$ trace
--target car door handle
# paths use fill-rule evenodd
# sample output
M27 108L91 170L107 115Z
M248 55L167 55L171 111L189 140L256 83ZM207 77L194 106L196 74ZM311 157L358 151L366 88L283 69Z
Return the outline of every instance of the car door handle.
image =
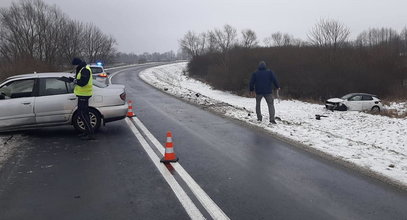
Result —
M28 105L32 103L30 102L24 102L21 104L26 105Z
M74 97L76 98L69 98L69 100L76 100L78 98Z

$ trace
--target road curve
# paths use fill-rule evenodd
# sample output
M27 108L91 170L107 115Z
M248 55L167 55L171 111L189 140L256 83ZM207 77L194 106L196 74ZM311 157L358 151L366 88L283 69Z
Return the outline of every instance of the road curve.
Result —
M231 219L329 219L404 219L407 215L407 194L392 187L309 153L278 140L267 134L244 126L239 123L208 112L195 106L186 103L166 94L144 83L138 76L139 70L128 70L115 77L113 81L126 85L129 99L133 99L133 107L137 116L156 137L164 144L166 130L173 131L175 149L182 165L198 183Z

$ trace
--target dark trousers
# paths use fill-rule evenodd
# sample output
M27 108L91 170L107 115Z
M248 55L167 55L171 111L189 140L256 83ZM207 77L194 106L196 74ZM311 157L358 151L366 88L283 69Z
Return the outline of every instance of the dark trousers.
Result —
M78 110L79 116L84 124L85 129L85 133L88 135L93 135L93 129L90 122L89 109L89 100L90 96L77 96L78 98Z
M276 120L274 119L275 115L274 100L272 96L272 94L256 94L256 112L258 120L260 121L262 120L261 107L261 99L264 97L267 103L269 112L269 118L270 122Z

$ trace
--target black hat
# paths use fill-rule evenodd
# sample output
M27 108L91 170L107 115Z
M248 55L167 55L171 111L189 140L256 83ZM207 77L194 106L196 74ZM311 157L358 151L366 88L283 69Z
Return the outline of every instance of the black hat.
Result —
M261 69L266 69L266 65L265 61L261 61L259 64L258 68Z
M75 57L74 59L73 57L72 63L71 61L72 65L78 65L83 62L82 61L80 58Z

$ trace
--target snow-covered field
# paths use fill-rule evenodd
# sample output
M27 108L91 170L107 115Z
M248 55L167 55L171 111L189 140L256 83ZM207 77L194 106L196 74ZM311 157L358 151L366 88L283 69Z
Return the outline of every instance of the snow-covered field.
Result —
M168 93L222 114L245 122L254 126L258 126L285 139L299 143L309 149L329 156L356 167L383 180L389 181L405 188L407 184L407 118L391 118L383 116L367 114L362 112L333 112L325 110L324 105L312 104L294 100L275 100L276 114L282 120L277 120L277 125L268 125L268 110L264 98L262 102L263 123L256 122L255 105L255 99L242 97L225 92L211 89L208 85L188 77L185 71L186 62L150 68L140 73L142 79L152 85ZM401 112L405 111L405 105L392 104ZM327 116L316 121L316 114Z

